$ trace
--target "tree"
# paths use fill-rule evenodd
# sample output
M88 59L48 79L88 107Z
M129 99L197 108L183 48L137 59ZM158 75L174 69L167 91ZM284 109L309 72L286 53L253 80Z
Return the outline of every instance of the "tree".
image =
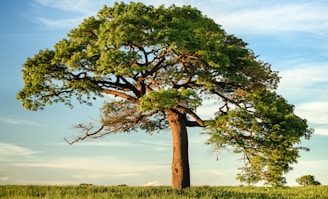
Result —
M294 147L302 137L309 138L312 132L305 120L298 117L293 113L293 106L288 104L286 100L274 92L279 81L278 73L271 70L269 64L259 61L243 40L227 33L211 19L205 16L198 10L189 6L178 7L174 5L167 7L161 6L157 8L139 3L115 3L113 7L104 6L96 16L85 19L79 26L68 33L68 37L55 44L53 50L46 49L41 51L33 57L26 60L22 74L25 86L17 95L25 109L35 111L43 108L47 105L60 102L72 107L74 97L81 103L92 105L92 100L106 95L112 97L104 103L99 129L94 129L92 125L77 125L84 133L69 144L89 138L95 138L114 133L142 130L150 133L171 128L173 143L172 180L173 188L182 189L190 186L187 127L202 127L209 136L208 144L212 144L218 149L231 145L239 152L244 154L245 165L239 179L249 183L253 183L264 180L270 183L285 183L282 174L291 169L290 164L296 162L301 147ZM212 119L201 118L196 109L202 106L203 100L211 100L217 107Z
M314 176L310 175L305 175L301 177L296 179L296 182L300 184L299 185L307 186L310 185L320 185L322 184L318 181L316 181Z

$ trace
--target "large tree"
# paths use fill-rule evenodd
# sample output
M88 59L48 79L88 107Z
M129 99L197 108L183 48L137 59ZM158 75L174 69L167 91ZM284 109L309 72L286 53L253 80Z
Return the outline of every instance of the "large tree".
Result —
M241 39L227 33L211 19L203 15L198 9L187 6L155 7L133 2L129 4L115 3L113 7L104 6L95 17L86 18L77 28L70 31L67 37L55 44L53 50L46 49L41 51L33 57L26 60L22 73L25 86L17 95L25 109L35 111L43 108L48 104L60 102L72 107L72 99L91 105L92 100L106 95L110 96L103 106L99 129L92 129L93 125L78 125L85 133L71 141L72 143L89 138L101 137L108 134L140 130L148 132L160 131L167 128L171 129L173 142L172 183L173 188L183 189L190 186L190 176L188 154L188 142L187 127L202 127L209 136L208 143L214 145L216 149L231 147L237 152L243 154L245 164L238 178L246 183L255 183L263 180L270 184L285 184L283 174L291 169L290 164L296 162L301 147L294 145L299 143L302 137L309 138L312 132L307 125L306 120L300 118L293 113L293 106L275 92L279 79L277 72L272 71L269 64L259 61L256 56ZM202 106L204 99L213 102L213 118L201 118L196 109Z

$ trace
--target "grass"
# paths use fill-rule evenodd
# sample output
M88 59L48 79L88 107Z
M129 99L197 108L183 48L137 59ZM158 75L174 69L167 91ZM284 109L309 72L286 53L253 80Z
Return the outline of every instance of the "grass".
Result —
M51 186L29 185L4 185L0 187L0 198L20 198L28 199L43 198L55 199L57 198L64 199L85 198L92 199L111 198L130 199L139 198L161 198L165 199L190 198L213 199L217 198L222 199L226 198L233 199L249 199L253 198L272 199L281 199L285 198L292 199L328 199L328 186L313 186L281 188L265 187L241 186L197 186L182 190L175 190L168 186L150 187L139 187L117 186Z

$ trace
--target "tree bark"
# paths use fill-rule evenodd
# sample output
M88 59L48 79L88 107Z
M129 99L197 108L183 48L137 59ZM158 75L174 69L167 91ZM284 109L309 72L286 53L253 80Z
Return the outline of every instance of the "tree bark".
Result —
M177 189L182 189L190 187L190 170L189 166L188 147L188 139L186 123L187 119L186 120L186 115L176 110L167 111L169 126L170 124L172 135L173 152L172 165L172 188Z

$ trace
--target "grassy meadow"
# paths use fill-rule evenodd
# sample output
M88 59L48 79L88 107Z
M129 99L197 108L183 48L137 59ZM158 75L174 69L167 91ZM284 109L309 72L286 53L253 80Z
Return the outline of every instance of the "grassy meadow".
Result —
M278 188L268 187L238 186L196 186L189 189L181 190L175 190L168 186L148 187L109 186L51 186L29 185L2 185L0 188L0 198L26 198L31 199L37 198L62 199L66 198L75 199L88 198L92 199L111 198L132 199L137 198L157 198L174 199L181 198L224 199L224 198L235 199L259 198L266 199L281 199L285 198L292 199L309 199L313 198L322 199L328 199L328 186L314 186Z

